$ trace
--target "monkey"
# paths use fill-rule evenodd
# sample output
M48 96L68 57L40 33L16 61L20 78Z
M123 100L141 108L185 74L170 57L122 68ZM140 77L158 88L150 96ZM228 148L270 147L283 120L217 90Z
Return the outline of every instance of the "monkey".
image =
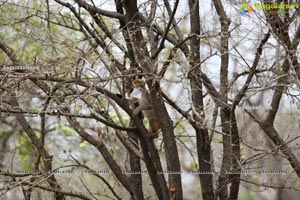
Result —
M160 128L160 125L155 113L155 112L151 104L151 101L150 96L148 92L145 87L145 83L143 80L139 79L135 79L132 84L134 89L130 96L130 98L127 98L130 103L138 103L138 105L133 111L133 116L137 116L140 111L141 111L148 120L149 122L149 126L148 130L152 137L157 138L158 136L158 132Z

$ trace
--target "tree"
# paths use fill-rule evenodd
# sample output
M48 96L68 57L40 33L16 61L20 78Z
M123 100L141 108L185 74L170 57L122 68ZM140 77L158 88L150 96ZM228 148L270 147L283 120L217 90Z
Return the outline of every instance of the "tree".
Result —
M300 32L298 13L289 7L268 9L251 9L251 5L243 3L243 9L250 9L246 15L240 15L241 4L230 1L220 1L202 2L194 0L185 1L142 1L132 0L94 1L76 0L72 2L58 0L42 2L2 1L0 20L2 27L0 45L2 62L1 67L1 150L4 154L1 173L5 180L1 184L2 197L13 195L27 199L45 198L65 199L72 196L81 199L182 199L186 198L219 199L240 199L238 195L251 188L278 188L278 199L284 189L299 190L299 185L292 185L300 177L300 161L297 157L299 149L297 131L285 128L285 123L292 127L298 124L299 88L300 67L297 54ZM160 121L161 133L158 139L150 138L146 128L147 122L142 115L134 116L132 110L125 97L133 90L131 83L136 77L145 79L150 94L152 105ZM187 173L192 176L188 186L182 183ZM281 113L289 111L289 116L285 117ZM261 5L273 4L266 0ZM202 193L197 194L198 187ZM256 193L257 197L264 194Z

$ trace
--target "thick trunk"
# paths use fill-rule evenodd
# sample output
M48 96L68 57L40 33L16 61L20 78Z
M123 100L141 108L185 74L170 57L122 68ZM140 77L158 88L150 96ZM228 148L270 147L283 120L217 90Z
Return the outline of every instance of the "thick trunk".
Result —
M211 171L212 173L211 154L211 149L208 132L207 128L203 127L197 127L196 132L197 148L199 167L199 175L202 192L202 197L207 200L214 199L213 181ZM201 72L201 68L200 63L201 63L200 52L200 39L194 36L191 40L191 48L190 63L193 69L190 74L190 80L192 96L192 101L194 109L194 118L199 124L203 124L204 119L205 117L203 104L203 100ZM189 0L189 5L191 16L191 34L200 35L200 28L199 5L199 0Z
M221 1L213 0L214 5L220 21L221 27L221 47L220 51L221 55L220 82L220 90L221 100L224 104L221 108L221 124L223 133L223 157L221 169L221 173L219 178L218 189L218 194L220 199L223 200L228 199L228 184L231 183L229 199L237 199L239 189L240 181L238 173L234 173L234 176L229 176L227 172L232 168L234 170L238 170L238 165L240 158L240 147L238 131L235 119L234 109L230 109L230 107L228 104L228 74L229 56L228 49L229 29L230 21L227 17Z
M135 173L137 172L141 172L140 158L134 153L130 151L129 152L130 166L131 172L133 172L130 177L131 179L133 189L135 192L137 199L144 199L142 183L142 173ZM128 133L129 137L133 143L138 144L138 139L134 133L130 132Z
M152 103L154 110L160 115L156 117L162 120L160 120L161 129L163 134L167 165L167 171L171 172L173 173L168 173L169 181L169 189L173 198L179 199L183 199L182 192L181 173L180 164L177 147L174 134L173 125L165 106L162 100L157 96L159 89L158 82L153 85L149 84ZM127 13L128 21L128 29L130 33L131 42L134 49L135 57L144 73L153 73L153 67L155 62L151 59L141 30L141 23L139 19L138 11L137 6L137 2L133 1L126 0L124 3ZM168 196L163 198L169 198ZM157 165L156 168L158 170Z

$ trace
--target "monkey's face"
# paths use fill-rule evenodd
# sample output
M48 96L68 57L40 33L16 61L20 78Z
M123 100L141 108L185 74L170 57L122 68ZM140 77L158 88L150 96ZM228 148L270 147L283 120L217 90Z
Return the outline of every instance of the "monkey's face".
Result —
M135 79L132 83L133 87L136 88L140 88L145 89L145 82L143 80L139 79Z
M139 82L136 82L133 84L134 88L138 88L143 87L143 84Z

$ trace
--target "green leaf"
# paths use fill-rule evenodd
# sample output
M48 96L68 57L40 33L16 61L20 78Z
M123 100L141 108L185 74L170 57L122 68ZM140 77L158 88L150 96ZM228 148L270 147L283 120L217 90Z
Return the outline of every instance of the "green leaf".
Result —
M56 130L59 131L60 131L66 135L73 135L77 133L71 128L67 126L62 124L58 124L56 127Z

